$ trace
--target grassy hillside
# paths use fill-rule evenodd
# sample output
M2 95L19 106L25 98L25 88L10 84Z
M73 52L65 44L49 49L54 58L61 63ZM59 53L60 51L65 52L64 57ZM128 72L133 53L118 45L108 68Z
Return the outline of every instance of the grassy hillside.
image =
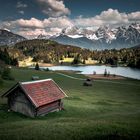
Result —
M43 117L31 118L22 115L17 113L11 112L7 112L7 107L5 99L0 99L0 140L12 139L16 140L17 139L41 139L41 140L45 139L49 140L50 139L59 139L63 140L70 139L74 140L75 139L110 139L114 140L123 139L140 139L140 92L140 81L132 80L128 79L126 80L108 81L100 80L94 81L93 86L91 87L83 87L82 85L83 81L68 78L58 74L55 72L48 72L38 71L26 69L13 69L12 72L15 78L15 81L4 81L4 85L0 85L1 94L18 81L26 81L31 79L31 76L36 75L42 79L47 78L53 78L66 93L69 97L64 99L64 104L65 110L60 112L51 113ZM75 77L85 78L83 75L69 74Z

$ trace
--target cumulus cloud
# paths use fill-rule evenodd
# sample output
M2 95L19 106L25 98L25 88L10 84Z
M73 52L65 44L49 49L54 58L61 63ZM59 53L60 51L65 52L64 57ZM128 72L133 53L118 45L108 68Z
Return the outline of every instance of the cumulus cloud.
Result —
M129 23L129 17L130 17L132 16L125 13L121 13L117 10L109 9L106 11L101 12L101 14L99 15L93 16L95 17L86 18L80 17L74 20L75 24L79 26L83 26L88 27L94 26L97 27L105 25L109 25L114 26L112 25L116 26L116 25L118 26L122 24L126 24Z
M114 10L110 8L111 9L109 9L106 11L101 12L101 13L98 17L98 15L94 17L97 19L106 21L110 20L108 21L114 21L112 22L116 21L114 22L119 22L123 20L126 20L127 18L127 14L123 13L121 13L116 9Z
M73 24L72 20L65 16L61 17L55 18L49 18L44 20L43 23L44 21L44 26L50 27L54 27L52 28L56 27L61 28L65 28L69 26L72 26Z
M42 29L38 28L34 29L28 28L25 29L25 28L22 29L21 27L18 32L18 34L22 35L23 36L28 37L30 39L35 38L40 35L41 35L41 34L46 36L49 35L56 35L56 34L61 32L63 30L60 28L54 28Z
M45 29L33 29L28 28L24 29L20 29L18 33L23 36L25 36L31 39L32 38L34 38L40 35L40 34L47 35L47 33Z
M68 15L70 14L70 10L69 9L65 7L64 2L61 0L37 0L37 1L40 5L42 9L42 12L47 15L51 17L57 17L61 16Z
M30 20L20 19L13 21L11 21L12 26L13 25L16 24L16 25L21 27L24 28L44 28L43 23L42 21L35 18L31 18Z
M130 13L122 13L117 10L109 9L105 11L102 11L100 14L93 17L85 18L82 16L80 16L75 19L71 19L66 16L56 17L50 17L42 20L36 19L38 18L24 19L19 19L12 21L6 21L0 22L0 28L6 28L19 34L24 36L28 38L33 38L39 35L39 34L48 35L53 35L62 31L62 29L70 26L74 26L82 27L88 29L92 29L94 30L100 27L100 26L109 25L113 27L117 27L121 25L128 25L133 22L138 21L136 22L140 22L140 13L139 11ZM44 1L46 0L41 0Z
M140 21L140 11L136 12L133 12L129 14L128 15L128 19L134 21Z
M28 7L27 4L25 4L20 1L18 2L17 3L16 7L19 8L24 8Z
M68 18L64 16L65 17L51 18L52 17L43 20L35 19L37 18L32 18L28 20L22 19L20 19L13 21L7 23L11 23L11 25L15 25L16 24L18 26L26 28L52 28L50 27L57 28L55 27L60 28L64 28L70 26L74 25L73 24L72 21Z
M68 17L64 16L63 17L53 18L51 17L43 20L35 19L37 18L32 18L28 20L24 19L20 19L13 21L6 21L1 23L0 26L1 28L5 28L13 30L26 37L33 38L39 35L40 34L49 35L49 34L53 35L57 33L61 32L62 29L70 26L73 26L73 23Z

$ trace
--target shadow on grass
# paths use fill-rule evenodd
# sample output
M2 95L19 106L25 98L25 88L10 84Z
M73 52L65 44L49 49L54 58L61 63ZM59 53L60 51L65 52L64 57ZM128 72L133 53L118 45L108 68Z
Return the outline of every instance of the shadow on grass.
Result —
M30 120L28 119L32 119L31 118L20 113L11 111L8 112L8 108L7 104L0 104L0 123L8 122L17 121L21 121L26 119Z
M74 100L81 101L82 99L81 98L77 96L72 96L74 97L67 97L66 100Z
M0 104L0 112L3 111L7 111L8 110L8 106L5 104Z
M45 120L50 119L48 120L53 119L60 117L64 115L64 112L66 112L66 110L63 110L59 112L55 112L49 113L43 116L34 117L34 118L27 116L23 114L17 112L11 111L8 112L8 108L7 104L0 104L0 123L11 122L16 121L20 121L24 120L22 121L29 120Z

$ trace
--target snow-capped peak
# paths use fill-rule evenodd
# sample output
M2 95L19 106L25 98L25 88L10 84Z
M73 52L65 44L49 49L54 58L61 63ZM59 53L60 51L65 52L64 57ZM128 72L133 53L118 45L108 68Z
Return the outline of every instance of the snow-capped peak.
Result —
M111 28L108 26L104 26L100 27L95 31L94 32L93 28L88 29L74 26L70 26L66 28L62 29L62 31L61 32L54 35L46 35L48 36L41 35L37 37L39 38L47 39L52 38L56 38L60 36L68 36L70 38L75 38L73 39L85 37L86 38L93 41L98 41L104 43L110 44L115 40L121 39L128 40L138 39L140 35L139 36L140 30L140 24L138 23L132 23L131 25L127 26L121 26L117 28Z
M5 28L3 29L9 32L11 32L9 29Z
M84 36L82 35L67 35L68 37L73 38L80 38Z
M140 24L138 23L132 23L131 26L136 29L140 31Z
M80 34L78 32L79 28L75 26L70 26L68 27L63 29L61 33L61 34L66 35L71 35Z
M99 38L95 35L97 34L90 34L85 36L87 37L87 38L91 40L98 40Z

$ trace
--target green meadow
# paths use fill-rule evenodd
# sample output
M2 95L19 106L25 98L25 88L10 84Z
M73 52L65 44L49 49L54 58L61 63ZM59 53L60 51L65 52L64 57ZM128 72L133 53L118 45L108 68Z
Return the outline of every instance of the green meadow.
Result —
M6 99L0 98L0 140L27 140L25 139L34 140L73 140L87 140L92 139L119 140L117 139L126 140L136 140L140 139L140 81L136 80L129 79L121 80L95 80L92 87L83 87L83 80L72 79L56 73L58 72L52 72L38 71L27 69L20 69L12 68L12 73L15 79L14 81L4 81L0 86L0 95L1 95L18 81L30 81L32 76L38 76L42 79L51 78L55 80L60 87L61 87L69 97L64 99L64 106L65 110L63 111L51 113L45 116L41 117L33 118L27 117L21 114L13 112L7 112L8 108L7 104ZM71 76L81 78L87 78L83 75L73 74L68 74Z

